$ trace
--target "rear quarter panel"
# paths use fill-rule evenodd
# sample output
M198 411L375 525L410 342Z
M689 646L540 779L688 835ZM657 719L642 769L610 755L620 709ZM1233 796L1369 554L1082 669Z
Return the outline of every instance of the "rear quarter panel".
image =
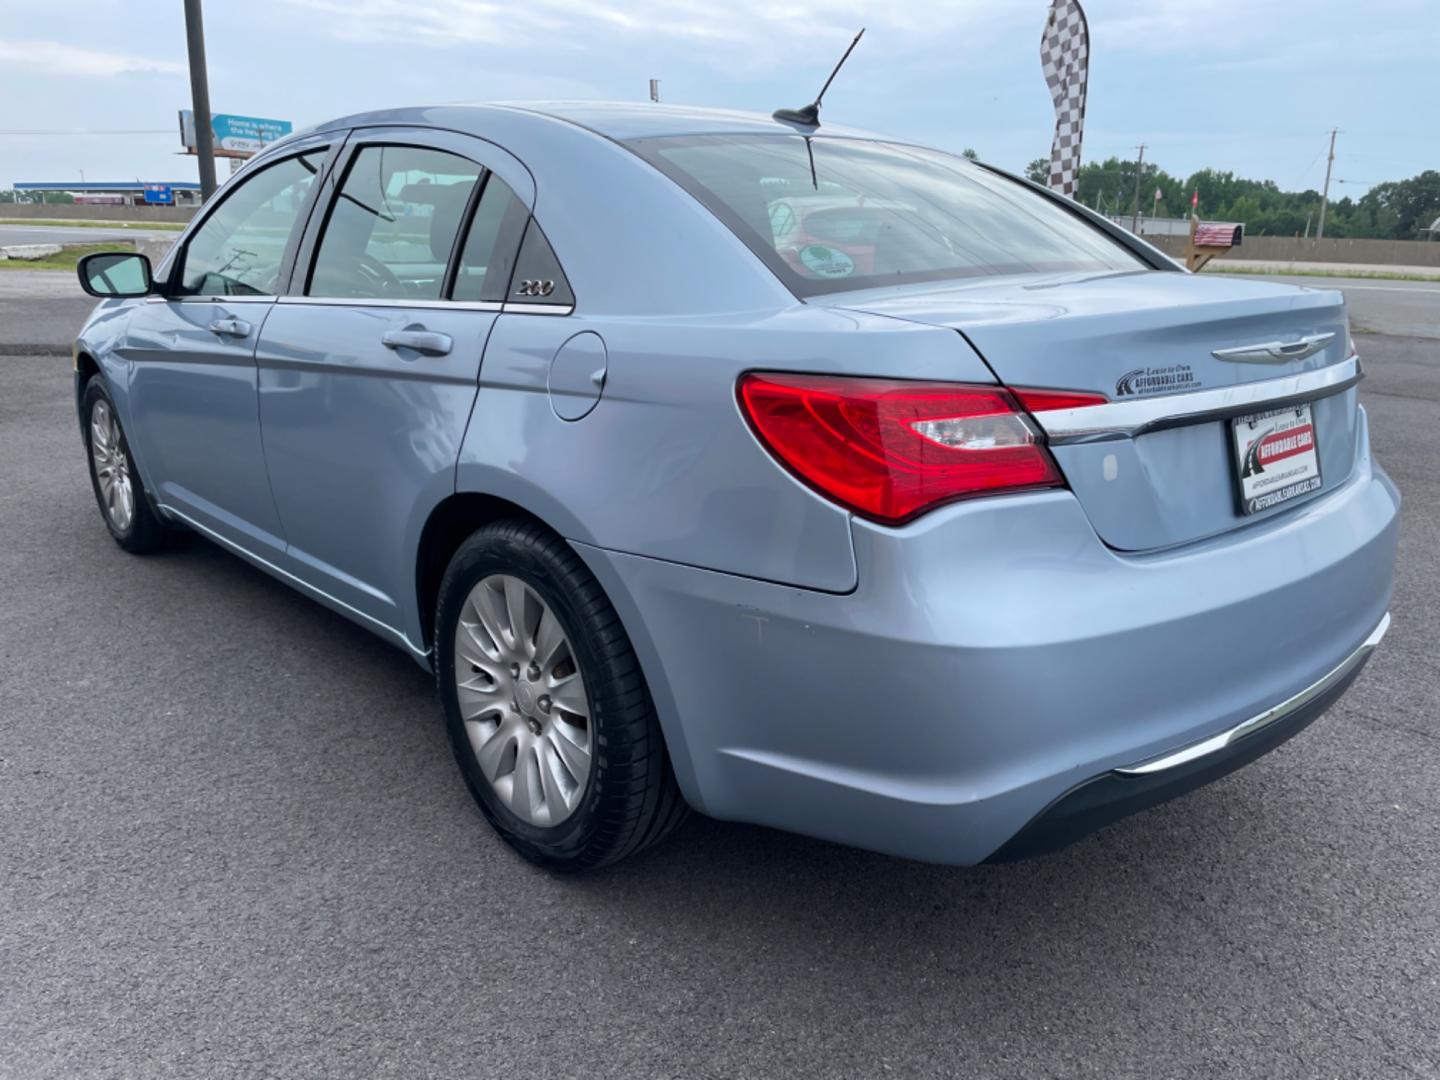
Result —
M736 381L746 370L761 369L991 381L982 364L955 333L877 317L799 306L777 313L681 319L501 314L486 349L479 396L460 457L457 488L494 494L525 506L572 540L613 550L831 592L849 592L857 583L848 512L813 493L770 458L749 429L736 400ZM597 332L606 342L609 359L604 391L596 408L580 421L562 421L553 409L546 388L551 359L562 343L581 331Z

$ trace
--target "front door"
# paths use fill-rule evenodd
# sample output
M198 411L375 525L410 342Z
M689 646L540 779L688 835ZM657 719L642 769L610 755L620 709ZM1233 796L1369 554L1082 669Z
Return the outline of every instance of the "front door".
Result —
M414 554L427 512L453 491L458 453L476 396L482 353L505 291L528 208L499 174L486 167L504 156L478 140L443 132L368 132L351 139L327 189L328 213L317 211L301 250L290 292L276 306L264 326L257 355L264 453L292 567L311 584L377 622L410 637L415 588ZM529 197L524 171L504 159L496 166Z
M287 248L296 239L326 157L326 147L318 146L278 161L240 180L187 238L169 270L163 294L141 303L131 319L121 354L129 361L130 439L156 498L167 508L251 551L283 549L283 535L269 487L260 437L255 349L279 291Z

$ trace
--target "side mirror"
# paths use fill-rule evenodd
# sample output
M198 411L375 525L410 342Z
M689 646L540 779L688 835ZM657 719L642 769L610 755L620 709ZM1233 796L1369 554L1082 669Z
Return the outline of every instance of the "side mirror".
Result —
M144 296L152 292L152 276L150 260L144 255L131 252L92 253L81 258L77 266L77 272L82 289L91 296L102 298L124 298Z

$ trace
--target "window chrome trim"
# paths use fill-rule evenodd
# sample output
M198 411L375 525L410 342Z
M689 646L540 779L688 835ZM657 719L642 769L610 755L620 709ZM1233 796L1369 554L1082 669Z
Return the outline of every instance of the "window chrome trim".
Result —
M462 301L438 299L347 298L317 297L298 295L281 296L278 302L285 304L350 307L381 307L438 310L465 310L499 312L503 309L501 302L481 301Z
M570 315L574 310L573 305L505 302L502 309L506 313L520 313L542 315Z
M1339 393L1357 384L1364 374L1358 355L1340 363L1300 374L1213 389L1130 400L1113 401L1100 405L1036 412L1034 416L1052 445L1131 438L1149 431L1229 418L1267 408L1313 400Z
M221 304L267 303L274 303L280 298L275 295L267 294L251 294L229 295L217 294L219 295L194 295L172 296L159 295L147 297L146 303L198 303Z
M541 304L487 301L465 301L438 299L358 298L317 297L298 295L283 295L205 296L191 295L182 297L146 296L146 303L279 303L289 305L303 305L353 307L378 307L439 310L467 310L497 313L503 312L553 316L563 316L573 314L573 305Z
M1161 772L1193 761L1224 749L1233 743L1287 717L1322 695L1357 669L1379 645L1389 628L1392 616L1387 612L1363 643L1336 667L1316 682L1277 705L1222 733L1159 758L1135 765L1117 768L1112 771L1123 776L1141 776Z

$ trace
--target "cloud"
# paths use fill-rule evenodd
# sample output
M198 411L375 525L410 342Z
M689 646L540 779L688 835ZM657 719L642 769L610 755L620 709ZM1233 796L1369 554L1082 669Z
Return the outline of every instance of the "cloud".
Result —
M685 42L713 66L767 62L806 53L819 42L826 51L841 45L863 25L871 31L866 43L875 52L906 49L933 42L936 34L950 30L977 36L1027 13L1038 37L1043 14L985 0L950 0L937 4L892 4L880 10L864 0L730 0L721 6L712 0L527 0L522 4L504 4L489 0L430 0L422 5L408 0L284 0L290 7L326 16L323 26L330 35L357 42L403 42L435 46L461 46L478 43L542 47L557 52L602 48L628 42L649 47L662 42Z
M183 76L187 70L186 63L131 54L84 48L51 41L0 41L0 65L10 70L31 70L49 74L83 77L107 77L132 73L147 73Z
M1106 4L1091 3L1091 41L1096 47L1141 56L1176 54L1232 60L1237 65L1263 67L1276 61L1316 61L1325 55L1350 50L1353 56L1359 38L1369 46L1379 46L1382 36L1401 46L1406 35L1395 31L1382 35L1382 28L1410 26L1427 11L1433 16L1433 0L1366 0L1363 17L1337 35L1333 17L1327 17L1323 4L1313 4L1302 17L1293 0L1185 0L1175 3L1161 3L1156 0L1110 0ZM1411 34L1410 39L1430 40L1423 34Z

